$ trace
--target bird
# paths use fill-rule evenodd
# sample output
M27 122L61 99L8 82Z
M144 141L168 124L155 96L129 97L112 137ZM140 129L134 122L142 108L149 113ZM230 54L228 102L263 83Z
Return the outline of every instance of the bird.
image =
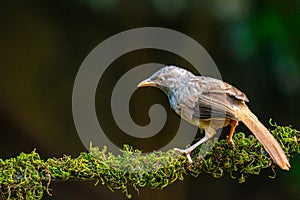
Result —
M183 68L172 65L167 65L155 72L148 78L139 83L137 87L155 87L163 91L167 96L169 100L170 106L181 118L205 131L204 137L186 149L174 148L178 151L185 155L190 163L193 162L190 155L193 150L200 145L213 137L216 133L217 129L230 125L231 127L228 137L228 142L234 146L233 136L236 127L240 121L243 122L259 141L275 163L283 170L288 170L291 166L286 155L280 145L268 130L251 111L245 103L249 101L246 95L238 89L230 84L221 80L205 76L198 76Z

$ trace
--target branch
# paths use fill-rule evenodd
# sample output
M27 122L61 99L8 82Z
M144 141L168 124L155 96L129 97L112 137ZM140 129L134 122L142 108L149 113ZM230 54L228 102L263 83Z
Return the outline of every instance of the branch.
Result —
M78 180L95 180L95 185L100 184L105 185L113 191L119 189L126 193L128 199L132 196L128 192L128 186L133 187L137 192L139 188L148 186L152 188L163 188L177 180L183 180L185 175L191 175L196 177L202 173L206 173L215 178L219 178L227 173L233 178L242 183L252 174L258 175L262 169L271 168L274 174L271 178L275 177L275 172L276 166L261 145L253 135L246 136L240 132L234 135L235 146L233 147L225 140L221 140L215 143L213 149L203 158L200 157L213 142L208 142L202 145L202 147L195 150L192 155L194 162L190 165L185 156L180 156L177 151L171 150L164 152L154 152L145 154L127 145L121 151L121 155L115 156L107 151L106 146L101 149L95 147L91 147L91 153L83 152L78 157L64 156L61 158L50 158L46 160L41 159L39 155L35 150L30 153L22 153L16 157L4 160L0 159L0 193L3 199L41 199L44 193L51 195L49 187L50 183L55 181ZM295 154L300 154L300 132L288 126L279 126L270 122L272 128L271 132L280 144L290 159Z

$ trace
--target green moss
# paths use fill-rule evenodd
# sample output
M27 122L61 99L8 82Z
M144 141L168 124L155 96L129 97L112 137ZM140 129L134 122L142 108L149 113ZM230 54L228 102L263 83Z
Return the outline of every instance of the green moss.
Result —
M51 183L46 179L50 180L50 173L47 172L47 165L34 150L33 152L28 154L22 153L18 157L4 160L0 160L0 190L3 197L6 197L3 199L26 199L30 200L41 199L45 190L48 192L48 185Z
M17 157L4 160L0 159L0 192L3 199L41 199L45 192L50 195L49 188L50 183L57 180L61 181L68 180L95 180L95 185L100 184L105 185L112 190L123 190L129 199L132 195L128 193L128 187L132 187L137 190L142 187L149 187L162 189L177 180L183 180L185 175L197 176L202 173L206 173L215 178L219 178L227 174L242 183L252 174L257 175L264 169L271 168L274 172L273 179L275 175L276 166L260 144L253 135L245 136L245 133L236 133L234 136L235 147L231 146L226 140L221 140L215 143L213 148L203 159L200 155L214 143L207 142L193 152L192 156L194 161L191 165L188 163L186 157L181 155L177 152L172 150L165 152L155 152L144 154L140 150L135 150L126 144L120 155L116 156L108 153L106 148L91 147L91 153L82 152L78 157L64 156L61 158L51 158L44 160L34 151L28 154L22 153ZM279 126L270 122L272 129L272 133L279 142L289 158L296 154L300 154L300 132L288 126Z

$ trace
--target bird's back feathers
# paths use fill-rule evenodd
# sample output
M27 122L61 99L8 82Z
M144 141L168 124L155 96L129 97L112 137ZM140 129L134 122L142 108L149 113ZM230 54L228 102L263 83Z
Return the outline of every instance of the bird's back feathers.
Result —
M176 101L179 105L177 106L182 114L191 119L196 118L200 119L221 118L227 118L235 120L238 120L234 109L232 105L235 101L249 101L245 94L233 86L227 83L220 80L208 77L200 76L193 76L188 83L184 84L176 84L182 87L177 89L174 94Z

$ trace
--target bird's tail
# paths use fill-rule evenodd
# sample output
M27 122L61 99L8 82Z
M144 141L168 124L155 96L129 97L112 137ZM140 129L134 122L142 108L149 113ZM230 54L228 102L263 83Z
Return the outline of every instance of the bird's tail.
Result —
M290 166L290 164L288 160L286 155L281 147L270 132L267 129L250 110L245 104L240 104L238 105L239 109L236 109L239 119L248 127L258 140L263 146L268 153L276 164L282 169L285 170L289 170Z

